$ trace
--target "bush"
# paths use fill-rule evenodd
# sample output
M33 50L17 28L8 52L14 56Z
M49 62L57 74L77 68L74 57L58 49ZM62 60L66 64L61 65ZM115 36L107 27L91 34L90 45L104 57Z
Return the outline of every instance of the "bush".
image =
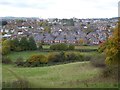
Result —
M57 54L52 54L54 53L48 55L48 61L51 62L58 60L57 59Z
M39 66L40 64L44 64L48 63L48 60L46 56L42 55L32 55L32 57L31 55L29 59L28 57L28 60L26 62L27 65L34 66Z
M2 59L2 63L5 64L11 64L12 62L12 61L9 57L5 56L3 56Z
M41 43L39 43L38 46L38 50L42 50L43 48Z
M75 48L75 46L73 45L69 45L68 50L74 50Z
M87 44L83 44L83 46L90 46Z
M83 61L83 56L79 54L73 53L67 53L66 55L67 61Z
M8 46L2 46L2 55L6 55L10 53L10 47Z
M90 59L92 65L96 67L105 67L105 57L102 53L102 55L97 55L92 58L91 57L91 61Z
M15 62L17 66L23 66L24 62L24 61L23 57L19 57L15 60L17 61Z
M60 43L62 44L55 44L50 46L50 49L53 50L67 50L68 49L68 45L64 43Z
M90 56L84 55L83 59L85 60L83 61L90 61L92 56Z
M65 54L66 53L62 51L62 52L54 54L50 54L48 57L48 61L51 62L62 62L66 60Z

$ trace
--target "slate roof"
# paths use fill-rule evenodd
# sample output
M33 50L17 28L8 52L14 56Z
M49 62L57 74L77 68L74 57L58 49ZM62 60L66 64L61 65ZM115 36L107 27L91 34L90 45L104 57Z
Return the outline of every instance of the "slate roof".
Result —
M44 36L41 34L42 35L38 34L34 36L34 38L36 41L40 41L43 40Z

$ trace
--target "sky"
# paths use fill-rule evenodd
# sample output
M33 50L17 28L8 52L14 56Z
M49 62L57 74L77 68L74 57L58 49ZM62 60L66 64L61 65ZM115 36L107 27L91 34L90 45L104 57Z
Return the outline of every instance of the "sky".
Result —
M118 4L119 0L0 0L0 17L10 16L17 17L32 17L49 18L74 18L72 17L79 18L106 18L117 17L118 15Z

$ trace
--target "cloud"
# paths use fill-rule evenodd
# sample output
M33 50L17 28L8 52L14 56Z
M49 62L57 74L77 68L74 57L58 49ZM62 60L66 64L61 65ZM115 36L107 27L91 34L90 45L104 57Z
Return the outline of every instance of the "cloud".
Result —
M45 18L51 18L55 17L62 18L70 18L72 17L83 18L106 17L114 17L118 16L118 0L4 0L0 1L0 16L27 16L25 17L32 16L37 16Z

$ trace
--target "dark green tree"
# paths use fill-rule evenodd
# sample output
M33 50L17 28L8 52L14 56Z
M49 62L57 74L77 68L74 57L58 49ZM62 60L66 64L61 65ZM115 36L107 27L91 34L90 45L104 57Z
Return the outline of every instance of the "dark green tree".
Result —
M27 46L29 46L29 50L37 50L37 46L35 41L33 37L31 37L33 36L29 37L29 42L28 40L29 45Z
M27 38L26 37L22 37L20 41L20 46L22 51L27 50L28 50L29 47L28 48L28 44L29 46Z
M38 43L38 50L42 50L43 48L42 43Z
M14 51L20 51L21 49L19 44L21 43L19 42L18 38L13 38L15 39L11 40L11 50Z
M75 46L73 45L69 45L68 50L74 50L75 48Z

